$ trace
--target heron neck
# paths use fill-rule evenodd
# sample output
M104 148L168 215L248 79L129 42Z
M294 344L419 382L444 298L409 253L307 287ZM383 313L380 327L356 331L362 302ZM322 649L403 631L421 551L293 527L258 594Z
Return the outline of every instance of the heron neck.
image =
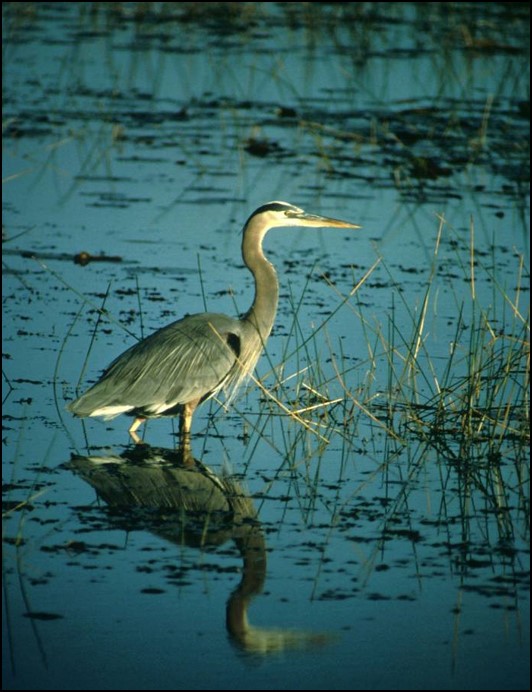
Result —
M279 289L276 271L273 266L266 258L262 249L262 242L267 230L257 224L255 218L251 219L243 234L242 253L245 264L253 275L255 283L255 297L252 305L243 319L253 324L258 330L264 343L268 337L274 324L278 301Z

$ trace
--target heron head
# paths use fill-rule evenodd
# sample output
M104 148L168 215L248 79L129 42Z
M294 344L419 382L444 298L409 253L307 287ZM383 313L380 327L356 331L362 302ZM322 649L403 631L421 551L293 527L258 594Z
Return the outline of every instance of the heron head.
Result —
M303 209L282 201L272 201L256 209L248 220L248 224L253 217L261 216L264 226L269 228L294 226L305 227L325 227L348 228L360 228L360 226L349 222L327 217L316 215L306 213Z

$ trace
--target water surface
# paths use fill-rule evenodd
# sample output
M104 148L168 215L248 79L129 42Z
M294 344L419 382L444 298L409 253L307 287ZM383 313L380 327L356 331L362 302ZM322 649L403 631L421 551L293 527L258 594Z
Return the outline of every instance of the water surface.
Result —
M431 400L455 351L448 388L468 380L469 327L474 324L479 354L498 353L505 364L510 342L521 343L527 330L529 193L529 118L528 7L503 3L99 3L4 4L4 455L4 688L14 689L527 689L529 665L529 561L528 446L521 443L527 422L517 404L525 376L520 360L491 403L512 402L511 425L482 429L466 447L457 428L437 435ZM360 222L361 232L274 229L264 246L279 272L281 297L276 326L257 371L267 388L291 411L324 404L303 415L312 433L251 384L226 412L218 402L203 406L194 418L193 464L175 458L176 428L168 419L148 423L145 451L130 448L125 417L109 422L71 420L63 406L136 338L187 313L209 309L236 315L250 304L252 284L240 260L240 229L252 209L271 199L283 199L313 212ZM393 389L421 314L425 315L416 375L419 418L400 420L388 407L406 393ZM477 382L497 377L498 361L491 359ZM74 260L81 251L93 256L85 266Z

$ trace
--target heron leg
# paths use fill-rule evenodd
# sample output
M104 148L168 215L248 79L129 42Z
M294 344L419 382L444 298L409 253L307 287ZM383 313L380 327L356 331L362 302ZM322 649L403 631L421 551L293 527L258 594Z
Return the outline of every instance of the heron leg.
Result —
M193 465L194 461L191 450L190 441L190 433L193 414L200 400L199 399L184 404L181 411L179 427L180 439L179 450L181 454L182 461L184 465Z
M183 404L180 416L180 422L179 426L180 438L183 440L184 437L189 437L191 428L192 416L200 401L200 398Z
M145 422L146 419L141 417L137 417L131 426L128 431L135 444L143 444L143 441L136 432L140 425Z

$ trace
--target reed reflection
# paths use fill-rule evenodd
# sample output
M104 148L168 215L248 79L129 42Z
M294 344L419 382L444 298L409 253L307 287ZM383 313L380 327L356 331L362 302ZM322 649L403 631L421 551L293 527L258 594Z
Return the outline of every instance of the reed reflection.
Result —
M234 541L242 560L242 579L228 598L226 606L226 627L232 643L245 652L256 654L267 654L290 649L303 649L323 645L331 640L331 635L294 630L254 627L248 621L248 608L253 598L261 592L266 578L267 559L264 533L251 499L235 479L226 474L217 475L200 461L193 457L189 447L179 449L153 448L147 445L136 445L119 455L101 456L73 456L67 466L94 488L98 495L113 511L113 517L125 530L147 530L177 545L200 549L220 546L229 540Z

